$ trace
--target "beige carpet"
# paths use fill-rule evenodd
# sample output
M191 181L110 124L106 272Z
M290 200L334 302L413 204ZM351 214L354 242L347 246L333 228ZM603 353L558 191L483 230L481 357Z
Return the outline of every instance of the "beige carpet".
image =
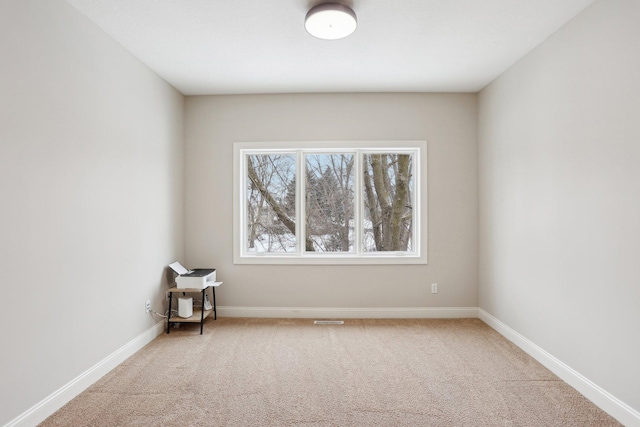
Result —
M185 325L159 337L115 369L45 421L42 426L596 426L621 425L478 319L441 320L346 320L344 325L314 325L311 319L207 319L202 337L197 325Z

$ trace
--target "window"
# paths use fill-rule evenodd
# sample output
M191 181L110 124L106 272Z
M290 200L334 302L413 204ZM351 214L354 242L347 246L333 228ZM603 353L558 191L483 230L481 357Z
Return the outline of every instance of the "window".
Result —
M426 188L420 177L426 174L426 141L303 143L234 143L234 263L265 264L269 263L308 264L426 263L426 252L420 248L426 246L426 207L421 205L421 201L426 201Z

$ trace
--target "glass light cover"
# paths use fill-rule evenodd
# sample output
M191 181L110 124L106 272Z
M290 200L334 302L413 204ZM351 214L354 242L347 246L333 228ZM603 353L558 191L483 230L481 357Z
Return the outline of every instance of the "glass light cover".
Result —
M317 38L328 40L337 40L351 35L355 30L357 26L357 22L355 12L347 6L336 3L325 3L313 7L307 14L305 21L305 28L309 34Z

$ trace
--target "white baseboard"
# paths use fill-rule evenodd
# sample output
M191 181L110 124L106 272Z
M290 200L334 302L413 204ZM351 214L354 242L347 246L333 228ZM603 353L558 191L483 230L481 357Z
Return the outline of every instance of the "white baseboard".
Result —
M51 415L114 368L165 331L165 322L161 321L156 324L105 358L77 377L8 423L3 427L28 427L35 426Z
M477 308L478 317L491 327L535 359L603 410L623 424L628 427L640 427L640 413L615 397L546 351L511 328L481 308Z
M222 317L247 317L270 318L346 318L350 319L365 318L478 318L477 307L408 307L386 308L381 307L367 308L342 308L312 307L253 307L231 306L217 306L217 312Z

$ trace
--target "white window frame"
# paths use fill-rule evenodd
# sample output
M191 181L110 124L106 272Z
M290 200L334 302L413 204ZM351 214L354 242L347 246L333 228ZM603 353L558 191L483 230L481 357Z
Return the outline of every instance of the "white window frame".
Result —
M315 264L333 265L356 264L427 264L427 141L321 141L317 142L234 142L233 153L233 264L290 264L294 265ZM364 252L361 231L362 212L364 207L364 197L354 200L355 239L356 253L316 252L305 252L302 238L305 225L302 221L296 220L296 234L298 241L298 250L294 253L249 253L245 251L246 216L246 192L248 176L245 156L255 154L271 154L276 152L289 153L296 152L297 176L301 178L297 180L296 209L298 218L304 218L304 209L303 192L305 175L303 171L305 154L331 154L352 153L356 154L356 166L354 170L354 188L360 189L362 182L362 171L360 167L363 152L388 153L405 153L414 155L413 166L413 178L415 183L412 252Z

